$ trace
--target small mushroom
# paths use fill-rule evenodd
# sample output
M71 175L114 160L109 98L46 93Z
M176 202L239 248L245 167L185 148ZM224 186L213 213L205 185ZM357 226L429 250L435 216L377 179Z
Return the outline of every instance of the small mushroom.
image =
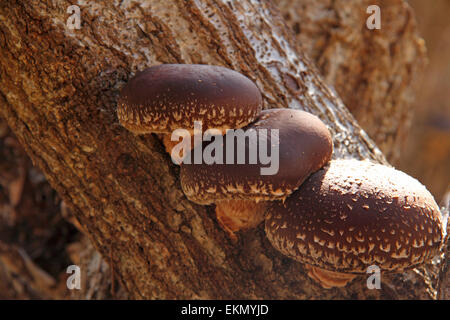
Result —
M324 288L344 286L358 274L366 274L368 266L377 265L381 271L395 273L416 267L429 261L438 253L443 240L443 225L439 208L433 197L421 183L404 173L393 168L367 161L349 160L332 160L328 166L311 175L294 194L288 197L284 203L274 202L269 206L265 226L267 237L274 247L285 255L308 265L309 276L321 283Z
M218 221L229 234L232 239L236 239L234 233L239 230L253 228L264 220L265 201L274 200L282 200L298 188L303 181L313 172L319 169L331 159L332 149L332 141L330 133L325 124L317 117L304 111L288 109L272 109L262 111L255 121L241 130L247 133L253 130L258 136L258 143L249 143L249 139L245 139L245 149L239 149L239 144L244 145L236 139L229 143L229 135L236 132L228 132L223 138L224 160L232 150L234 162L230 163L192 164L182 163L180 173L181 186L187 198L194 202L207 205L212 203L216 203L216 213ZM267 168L268 164L263 165L260 157L253 165L249 161L251 152L260 151L263 145L269 145L278 148L277 156L271 154L277 163L278 170L272 174L262 174L261 167ZM237 160L238 154L245 157L245 163L239 165ZM208 144L204 144L201 148L205 149ZM195 154L196 148L190 153Z
M224 131L229 128L241 128L254 120L261 110L262 100L260 92L254 83L242 74L224 67L207 65L171 64L163 64L148 68L136 74L123 88L118 101L117 112L120 123L129 130L137 134L158 133L163 134L163 141L169 154L176 143L171 142L171 134L174 130L182 128L188 130L190 134L194 135L194 121L200 121L204 130L215 128Z

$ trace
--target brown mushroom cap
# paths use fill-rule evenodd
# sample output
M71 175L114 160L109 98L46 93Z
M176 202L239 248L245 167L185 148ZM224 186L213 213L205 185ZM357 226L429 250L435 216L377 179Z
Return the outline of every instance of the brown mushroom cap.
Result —
M247 126L242 130L257 129L267 129L267 142L272 144L270 130L279 129L279 169L277 173L272 175L261 175L261 167L268 167L259 163L255 164L248 164L249 147L248 138L245 145L246 159L246 164L237 164L236 158L237 154L237 142L233 143L235 160L233 164L204 164L182 164L180 174L181 185L187 197L192 201L202 204L209 204L221 200L240 199L253 201L283 199L294 191L312 172L316 171L331 159L332 149L332 141L330 133L325 124L317 117L304 111L288 109L269 109L261 112L256 121ZM224 160L226 157L228 132L223 139L224 147Z
M336 160L330 162L329 166L311 175L296 192L291 195L284 203L274 202L269 205L265 226L267 236L273 246L284 254L294 259L326 270L357 274L366 273L368 266L375 265L382 270L390 272L400 272L427 262L438 253L443 239L443 226L439 209L433 197L420 182L404 173L389 167L367 161L347 160Z
M152 132L159 133L170 133L174 130L180 128L192 130L194 126L194 121L201 121L203 129L214 128L220 129L235 128L240 128L254 120L261 110L262 100L260 92L254 83L242 74L224 67L207 65L171 64L164 64L150 67L136 74L122 89L118 102L117 112L120 123L129 130L139 134Z

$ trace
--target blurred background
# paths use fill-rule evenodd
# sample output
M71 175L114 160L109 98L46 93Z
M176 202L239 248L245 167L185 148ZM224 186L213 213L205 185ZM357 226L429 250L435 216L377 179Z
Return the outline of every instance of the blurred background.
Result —
M438 202L442 200L445 194L450 192L450 0L409 0L410 5L414 8L420 34L425 40L428 58L428 64L418 87L415 100L411 108L414 112L412 125L406 140L405 147L396 166L400 169L417 178L425 185L435 197Z

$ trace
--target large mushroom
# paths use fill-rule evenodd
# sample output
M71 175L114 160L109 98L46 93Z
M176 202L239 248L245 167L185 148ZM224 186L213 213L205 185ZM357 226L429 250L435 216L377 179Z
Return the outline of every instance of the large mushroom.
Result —
M274 200L283 200L301 185L308 176L320 168L330 160L333 148L330 132L324 123L317 117L304 111L288 109L269 109L261 112L256 121L241 129L247 133L252 131L259 136L257 146L255 140L245 139L245 142L229 139L231 134L237 133L229 131L223 138L223 146L224 158L232 152L233 163L182 163L180 173L181 186L188 199L194 202L206 205L215 203L217 219L222 226L229 234L232 239L236 239L234 233L239 230L253 228L264 220L265 201ZM249 162L251 151L260 151L264 145L274 146L276 150L277 171L270 174L263 174L260 168L268 166L263 164L260 157L254 164ZM237 157L245 156L247 160L244 164L238 164ZM202 150L194 149L190 154L207 149L209 143L202 145Z
M198 121L202 126L203 131L214 128L222 132L229 128L241 128L254 120L261 110L262 104L261 94L255 84L245 76L235 71L220 66L181 64L164 64L150 67L136 74L123 88L118 99L117 112L120 123L129 130L137 134L156 133L163 134L163 141L169 154L177 142L171 141L171 133L177 129L184 129L191 137L194 133L194 122Z
M266 233L269 240L276 249L293 259L307 264L310 276L325 287L344 286L358 274L365 274L369 266L375 265L385 272L401 272L428 262L438 253L443 240L443 225L439 208L433 197L421 183L404 173L393 168L367 161L347 160L332 160L328 166L311 175L296 192L291 195L284 203L274 202L269 206L265 226Z

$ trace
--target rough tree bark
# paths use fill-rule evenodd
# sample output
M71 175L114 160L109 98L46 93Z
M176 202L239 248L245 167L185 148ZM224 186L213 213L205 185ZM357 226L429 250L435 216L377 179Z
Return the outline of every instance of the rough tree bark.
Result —
M95 247L111 265L117 278L132 298L255 298L278 299L331 298L429 298L435 294L427 268L410 271L404 274L384 276L382 290L367 290L365 277L359 277L345 288L325 290L307 277L303 265L285 258L273 249L265 238L262 227L241 235L239 244L232 244L214 219L213 207L198 206L185 199L179 185L178 168L172 164L160 141L153 135L136 137L119 126L115 113L115 103L120 88L138 70L158 63L202 63L223 65L241 72L254 80L264 95L264 108L284 107L304 109L317 115L328 124L333 135L335 147L334 158L354 157L386 163L384 156L359 126L337 96L327 87L315 68L296 45L280 14L269 2L245 0L241 1L119 1L115 3L106 0L80 5L83 23L80 30L68 30L65 23L68 17L66 10L71 2L55 0L51 1L11 1L0 3L0 115L4 117L35 164L39 166L52 186L72 209L75 216Z
M325 0L321 1L311 0L275 0L288 25L295 34L296 41L313 61L320 71L326 83L334 87L346 106L357 120L360 125L376 143L388 160L393 164L397 164L409 130L413 113L411 106L426 63L426 50L423 39L419 36L413 11L405 0ZM369 14L365 11L369 5L379 5L381 15L381 29L370 30L364 27Z

